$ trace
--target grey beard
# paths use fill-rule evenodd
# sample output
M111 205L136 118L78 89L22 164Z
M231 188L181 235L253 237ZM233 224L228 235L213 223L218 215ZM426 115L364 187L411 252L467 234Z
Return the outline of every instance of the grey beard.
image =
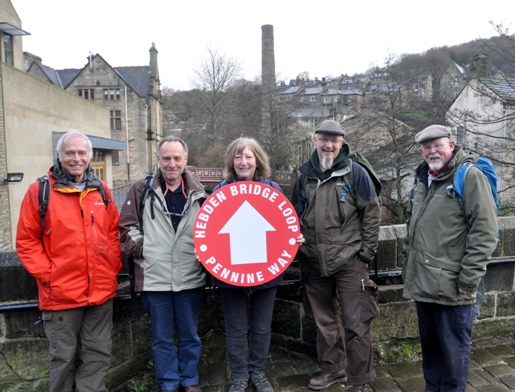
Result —
M324 156L320 162L320 167L323 173L324 172L328 170L332 167L334 160L333 158L325 157Z
M442 163L438 163L436 164L429 164L429 168L434 172L437 172L441 170L443 166L443 164Z

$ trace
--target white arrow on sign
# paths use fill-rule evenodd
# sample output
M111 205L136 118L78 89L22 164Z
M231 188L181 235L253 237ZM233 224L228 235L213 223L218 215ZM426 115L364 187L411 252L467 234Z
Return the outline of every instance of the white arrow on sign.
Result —
M267 263L267 254L266 231L277 231L248 201L245 201L238 209L219 232L219 234L230 234L231 265L247 264L262 263Z

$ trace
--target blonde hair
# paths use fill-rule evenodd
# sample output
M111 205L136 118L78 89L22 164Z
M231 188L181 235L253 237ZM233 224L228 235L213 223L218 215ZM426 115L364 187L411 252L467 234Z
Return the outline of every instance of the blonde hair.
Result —
M225 157L224 179L228 182L232 182L236 177L236 173L234 169L234 160L235 156L243 151L247 147L254 154L256 161L256 169L253 180L257 181L261 175L266 178L270 177L271 172L268 161L268 157L256 140L251 138L238 138L229 144L226 150Z

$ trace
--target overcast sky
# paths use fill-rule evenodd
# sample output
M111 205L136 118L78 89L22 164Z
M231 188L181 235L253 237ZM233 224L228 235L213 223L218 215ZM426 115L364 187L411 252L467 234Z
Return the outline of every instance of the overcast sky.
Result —
M311 78L363 72L373 65L382 65L387 54L421 53L433 47L450 46L496 35L489 22L504 23L513 34L515 30L515 0L489 0L480 5L475 1L449 0L443 1L389 0L350 1L338 0L313 1L271 0L250 1L222 0L90 0L83 2L72 0L11 0L22 22L22 28L32 34L23 38L24 50L41 57L44 64L55 69L80 68L86 64L89 53L100 54L112 67L148 65L150 44L155 43L157 49L161 86L183 91L191 88L190 80L194 77L193 71L206 56L208 45L241 62L245 79L253 80L261 74L261 25L272 24L274 30L276 72L280 81L293 79L306 70Z

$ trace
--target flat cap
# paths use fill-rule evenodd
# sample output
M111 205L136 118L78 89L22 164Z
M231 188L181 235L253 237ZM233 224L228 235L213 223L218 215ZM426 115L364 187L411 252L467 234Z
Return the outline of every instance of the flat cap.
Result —
M439 138L444 137L451 138L451 131L448 127L440 125L432 125L427 127L415 135L415 143L421 143L426 140Z
M333 120L326 120L322 122L315 128L315 133L321 132L322 133L341 135L344 137L345 133L344 129L341 124Z

